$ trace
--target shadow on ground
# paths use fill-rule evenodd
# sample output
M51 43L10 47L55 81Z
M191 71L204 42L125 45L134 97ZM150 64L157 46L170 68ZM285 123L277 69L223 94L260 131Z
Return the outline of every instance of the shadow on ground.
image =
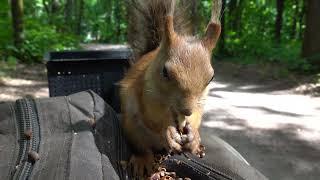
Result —
M254 109L262 111L265 113L274 114L285 116L295 117L299 117L308 116L306 115L300 114L288 112L274 110L272 109L260 106L236 106L234 107L241 108L250 109Z
M288 72L283 74L283 68L279 67L275 64L260 64L244 65L231 63L226 60L224 62L218 61L214 62L215 67L215 71L217 80L220 81L228 82L227 86L223 87L213 88L212 91L218 90L235 91L241 91L258 93L259 92L287 91L293 91L299 94L306 94L318 97L320 96L320 84L319 80L320 76L316 74L310 75L300 75Z
M211 118L221 115L221 110L214 110L206 113L203 120L204 124L202 128L203 136L207 136L211 134L215 134L229 143L243 155L248 161L252 165L262 172L271 179L279 179L284 180L301 179L316 180L320 175L320 141L306 141L300 137L298 132L311 131L303 126L290 124L284 124L274 129L263 129L253 128L242 119L238 119L227 114L224 118ZM217 124L221 123L225 124L226 128L220 126L217 127L205 125L213 121ZM204 144L209 143L204 140Z
M277 180L314 180L320 178L320 98L310 96L298 95L294 92L295 83L284 81L260 81L258 77L251 78L235 77L216 72L217 80L210 85L210 90L208 99L205 108L205 113L201 129L204 144L211 144L205 137L216 135L228 142L246 158L248 162L259 170L269 178Z

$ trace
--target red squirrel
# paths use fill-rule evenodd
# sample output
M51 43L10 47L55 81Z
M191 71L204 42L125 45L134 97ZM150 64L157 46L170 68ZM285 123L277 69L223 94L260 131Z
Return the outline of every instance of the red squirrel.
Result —
M203 102L207 92L207 87L214 75L214 70L211 63L212 51L215 47L220 35L221 29L219 21L221 6L221 0L215 1L212 11L212 17L206 29L204 36L200 38L194 36L189 32L190 28L187 17L182 3L174 0L131 0L129 4L129 43L134 52L135 62L120 83L120 89L121 109L123 116L122 126L127 139L134 149L134 154L131 158L130 163L132 163L135 175L143 175L145 171L150 172L151 165L154 160L154 153L162 151L177 153L186 152L190 152L201 157L202 148L200 142L199 127L200 127L203 110Z

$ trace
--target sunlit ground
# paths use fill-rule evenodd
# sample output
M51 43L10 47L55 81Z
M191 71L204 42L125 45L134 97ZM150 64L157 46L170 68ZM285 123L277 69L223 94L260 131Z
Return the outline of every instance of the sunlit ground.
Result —
M286 125L296 125L302 127L303 129L297 128L297 133L302 139L311 140L320 139L320 98L314 98L309 96L288 94L274 93L265 93L239 92L226 89L225 91L220 88L226 88L228 84L216 83L211 84L212 90L209 95L205 108L206 111L217 109L228 110L227 112L240 119L246 124L246 127L235 125L229 125L221 121L217 121L213 120L205 122L203 125L209 127L217 127L229 129L243 129L248 127L252 128L267 129L280 129ZM259 86L245 86L241 89L257 88ZM220 90L214 90L219 88Z
M4 76L0 76L0 101L14 101L20 98L27 96L31 96L37 98L48 97L48 87L46 77L45 65L38 64L40 65L27 66L25 65L17 65L14 71Z
M2 86L0 86L0 100L3 101L13 101L24 97L28 95L30 95L36 98L48 97L48 92L47 83L45 82L33 80L29 80L13 78L2 78Z
M271 179L316 179L320 174L320 98L302 95L293 94L293 91L283 90L273 90L266 84L261 84L257 85L253 84L242 83L242 85L236 85L220 80L210 84L210 92L205 107L205 115L203 121L202 130L203 136L208 137L214 134L217 135L228 142L233 146L254 166ZM211 142L203 138L205 143L209 144Z

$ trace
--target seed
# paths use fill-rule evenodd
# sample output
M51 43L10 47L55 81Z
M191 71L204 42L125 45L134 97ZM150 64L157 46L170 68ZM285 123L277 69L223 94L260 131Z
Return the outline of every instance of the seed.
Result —
M27 129L24 133L26 139L29 140L31 139L32 135L32 130L31 129Z
M174 172L165 172L165 175L173 177L176 177L176 173Z
M28 154L28 160L32 162L33 163L34 163L40 159L40 157L38 153L34 151L30 151Z
M205 146L201 145L199 147L201 151L204 151L206 149Z
M203 158L205 156L205 152L201 151L203 152L200 152L200 158Z
M174 160L177 165L180 165L181 163L181 161L174 159L176 160Z
M156 173L151 176L151 180L160 180L160 177L159 173Z
M89 122L90 125L94 130L96 126L96 122L95 119L91 118L90 117Z
M120 161L120 164L123 169L126 169L128 165L128 162L126 161Z

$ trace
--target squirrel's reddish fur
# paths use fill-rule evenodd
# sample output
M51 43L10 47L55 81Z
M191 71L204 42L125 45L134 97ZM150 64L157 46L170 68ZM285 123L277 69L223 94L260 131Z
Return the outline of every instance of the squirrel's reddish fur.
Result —
M140 15L132 14L131 19L138 21L142 18L146 19L148 15L155 19L152 26L147 26L140 31L148 31L157 32L152 37L151 32L147 34L145 39L141 36L137 37L136 41L131 38L130 42L133 47L137 47L141 42L141 49L135 51L136 62L130 69L123 80L120 83L120 89L121 105L123 116L122 126L129 143L133 146L135 153L131 160L139 174L143 173L144 169L151 165L146 160L152 161L152 153L164 150L176 152L187 151L195 154L199 153L200 138L198 130L201 122L202 112L202 101L206 94L207 86L211 79L214 73L211 63L212 50L215 46L221 31L220 24L212 19L208 26L204 38L197 38L177 32L179 26L175 20L178 9L179 5L174 6L174 0L140 0L139 2L132 0L134 7L139 8ZM179 144L172 136L171 130L185 126L186 122L190 124L192 128L194 137L192 141L183 145ZM132 37L137 36L134 30L130 31ZM146 41L153 41L150 46Z

